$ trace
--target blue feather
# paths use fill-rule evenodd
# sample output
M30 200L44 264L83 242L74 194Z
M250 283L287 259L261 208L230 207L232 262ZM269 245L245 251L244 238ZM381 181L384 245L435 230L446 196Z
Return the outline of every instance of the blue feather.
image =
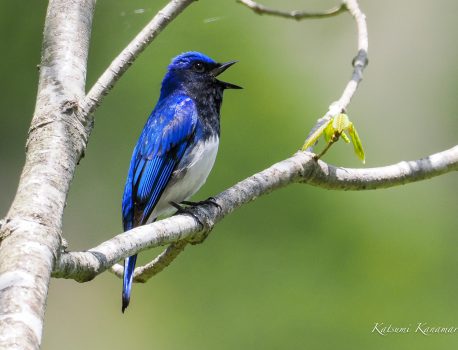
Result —
M129 304L132 284L133 276L133 272L134 272L137 255L133 255L133 256L126 258L124 262L124 276L123 281L122 304L122 312L124 313L125 310Z
M166 212L170 208L168 201L181 201L193 195L203 184L210 171L216 156L220 130L220 109L224 89L239 89L236 85L220 81L215 78L235 62L219 63L198 52L188 52L175 57L172 61L162 82L161 91L158 103L150 115L145 125L133 152L125 185L122 206L123 227L125 231L154 220L158 214ZM129 303L137 255L125 258L123 283L122 306L123 313ZM161 202L161 195L166 194Z
M179 94L170 96L159 103L151 114L144 128L133 153L124 193L122 204L123 221L124 231L146 223L165 189L176 166L180 161L189 143L193 137L197 121L197 114L194 102L186 96ZM123 282L123 312L129 303L133 273L135 267L136 255L125 259L125 272Z

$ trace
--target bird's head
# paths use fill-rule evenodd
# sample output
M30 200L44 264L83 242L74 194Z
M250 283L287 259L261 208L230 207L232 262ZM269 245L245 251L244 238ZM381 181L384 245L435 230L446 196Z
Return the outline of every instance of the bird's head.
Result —
M198 93L202 91L213 90L220 90L221 92L225 89L241 89L241 87L227 82L220 81L216 77L222 73L228 68L238 61L231 61L223 63L218 63L202 53L196 52L186 52L174 58L168 67L168 71L162 83L162 93L167 94L178 88L182 88L191 93Z

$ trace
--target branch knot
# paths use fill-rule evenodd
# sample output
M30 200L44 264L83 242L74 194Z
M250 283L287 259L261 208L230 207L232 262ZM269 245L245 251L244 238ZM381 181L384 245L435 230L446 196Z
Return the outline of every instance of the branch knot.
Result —
M359 68L363 69L366 68L369 62L368 57L367 51L363 49L360 49L357 54L353 59L352 62L352 66L355 68Z

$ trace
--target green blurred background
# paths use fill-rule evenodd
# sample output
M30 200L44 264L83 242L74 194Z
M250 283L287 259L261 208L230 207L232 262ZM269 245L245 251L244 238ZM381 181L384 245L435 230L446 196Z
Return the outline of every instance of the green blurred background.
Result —
M453 173L438 178L393 189L368 192L335 192L304 185L293 185L247 205L220 223L205 244L190 247L165 271L145 285L134 285L132 304L124 315L120 311L121 281L107 272L85 285L65 280L52 280L47 310L43 349L304 349L449 349L458 347L458 334L425 336L417 334L379 336L371 332L376 321L408 328L424 321L433 326L458 326L457 177ZM196 2L159 36L122 78L96 113L96 125L85 157L76 172L64 218L64 232L72 250L87 249L121 231L120 200L131 151L139 133L158 96L160 82L170 59L182 51L199 50L220 61L236 59L240 62L223 76L226 80L244 86L244 90L226 92L222 112L222 137L218 159L208 182L195 198L203 199L297 151L314 122L340 94L351 72L350 62L356 51L355 25L347 13L330 19L299 22L257 15L230 0ZM458 1L421 1L360 1L369 21L370 63L361 86L348 111L364 141L368 168L429 155L455 145L457 133L458 49L456 44ZM14 195L24 158L24 145L34 106L46 1L0 1L1 86L0 153L0 216L4 216ZM117 1L99 0L96 9L88 69L88 88L116 55L166 1L128 0ZM361 167L350 146L339 142L324 159L333 164L352 167ZM287 9L326 9L338 1L264 0L266 4ZM154 256L156 251L141 254L142 262Z

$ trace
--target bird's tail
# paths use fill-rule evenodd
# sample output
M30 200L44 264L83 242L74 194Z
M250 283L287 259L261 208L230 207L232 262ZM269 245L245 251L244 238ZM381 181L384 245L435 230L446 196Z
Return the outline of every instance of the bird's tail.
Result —
M129 304L130 300L131 290L133 278L133 274L135 267L137 256L136 254L125 259L124 264L123 288L122 297L122 312L124 313L125 310Z

